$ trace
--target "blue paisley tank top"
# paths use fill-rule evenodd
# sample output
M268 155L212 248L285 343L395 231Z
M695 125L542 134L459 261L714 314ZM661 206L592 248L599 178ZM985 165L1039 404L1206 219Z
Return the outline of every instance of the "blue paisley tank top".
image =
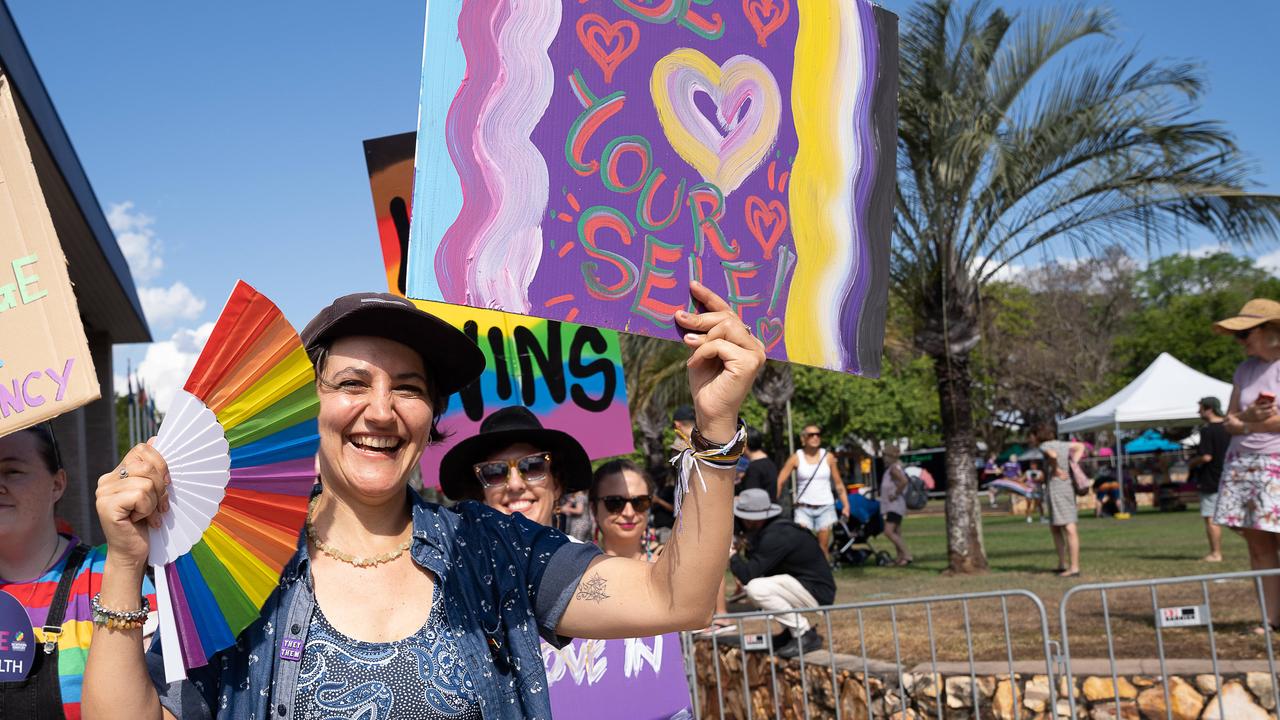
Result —
M435 720L442 719L480 720L481 714L476 693L459 652L456 638L444 619L437 589L428 619L421 629L407 638L389 643L372 643L349 638L334 628L317 605L302 657L298 687L298 716L303 720L329 720L334 718Z

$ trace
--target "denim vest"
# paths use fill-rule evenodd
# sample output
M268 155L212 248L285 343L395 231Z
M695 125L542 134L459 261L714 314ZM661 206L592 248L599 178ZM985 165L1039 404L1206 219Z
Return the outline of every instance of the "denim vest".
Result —
M413 524L412 560L437 576L447 622L457 635L459 651L474 684L484 718L551 718L551 711L539 636L560 648L568 641L554 631L587 564L601 552L593 545L570 543L566 535L518 516L507 516L471 500L447 509L425 501L410 490ZM186 681L165 685L158 638L147 655L148 667L164 706L182 720L213 717L236 720L293 717L301 658L316 603L309 575L310 565L305 540L300 538L297 553L281 575L279 587L269 596L258 619L240 634L235 645L215 655L207 667L192 669Z

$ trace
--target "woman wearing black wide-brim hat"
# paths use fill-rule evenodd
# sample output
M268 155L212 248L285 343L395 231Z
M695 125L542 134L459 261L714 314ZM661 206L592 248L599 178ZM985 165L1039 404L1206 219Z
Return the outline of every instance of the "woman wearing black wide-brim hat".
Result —
M565 432L544 428L536 416L523 405L498 409L483 420L478 434L462 441L449 450L441 461L440 476L441 490L452 500L477 500L506 514L520 513L541 525L550 525L561 494L586 490L590 485L592 469L588 455L579 442Z

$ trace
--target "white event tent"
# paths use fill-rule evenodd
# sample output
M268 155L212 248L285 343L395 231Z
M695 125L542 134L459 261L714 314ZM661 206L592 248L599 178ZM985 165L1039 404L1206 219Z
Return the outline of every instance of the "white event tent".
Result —
M1198 401L1205 397L1217 397L1223 408L1227 407L1232 391L1232 385L1194 370L1167 353L1161 353L1141 374L1122 389L1098 405L1058 423L1058 432L1062 434L1101 429L1113 429L1116 439L1115 459L1118 477L1123 484L1121 430L1199 424Z
M1098 429L1124 429L1201 424L1198 414L1198 401L1205 397L1217 397L1225 409L1231 394L1232 385L1194 370L1167 353L1162 353L1141 374L1121 390L1098 405L1058 423L1058 431L1063 434Z

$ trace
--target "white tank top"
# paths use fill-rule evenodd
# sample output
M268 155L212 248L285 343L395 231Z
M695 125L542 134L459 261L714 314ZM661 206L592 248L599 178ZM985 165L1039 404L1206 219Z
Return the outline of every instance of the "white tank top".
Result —
M834 504L834 500L830 467L828 463L828 453L824 450L818 451L820 460L816 466L806 461L804 450L798 450L797 455L797 472L795 482L795 487L798 494L795 501L800 504L825 506Z

